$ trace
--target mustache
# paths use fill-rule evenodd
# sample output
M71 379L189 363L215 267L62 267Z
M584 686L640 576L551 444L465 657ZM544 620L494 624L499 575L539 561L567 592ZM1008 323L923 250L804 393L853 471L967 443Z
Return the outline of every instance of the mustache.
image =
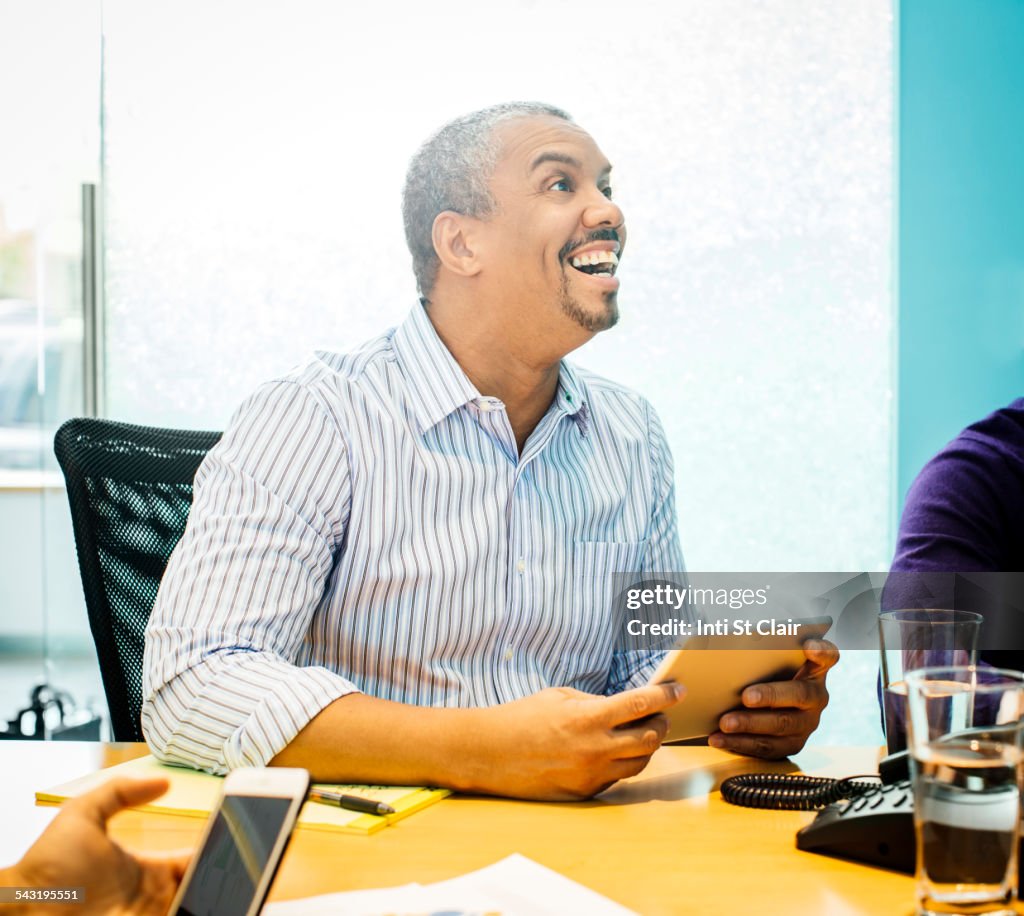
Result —
M587 244L598 241L611 241L619 243L620 239L619 233L615 229L609 228L604 228L592 231L584 236L572 240L564 245L559 252L559 260L563 262L571 252Z

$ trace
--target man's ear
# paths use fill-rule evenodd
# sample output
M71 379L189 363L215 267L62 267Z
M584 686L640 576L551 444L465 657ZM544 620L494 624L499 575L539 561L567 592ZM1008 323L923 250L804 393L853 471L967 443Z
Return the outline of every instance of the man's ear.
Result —
M443 211L435 217L432 227L432 240L434 249L442 265L457 276L469 277L477 275L481 269L476 242L476 232L480 224L480 220L450 211Z

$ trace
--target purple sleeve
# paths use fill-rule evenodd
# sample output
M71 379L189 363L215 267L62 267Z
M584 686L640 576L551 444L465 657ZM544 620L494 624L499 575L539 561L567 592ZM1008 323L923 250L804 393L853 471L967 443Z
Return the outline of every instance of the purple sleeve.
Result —
M1012 538L1008 537L1007 502L1014 502L1020 506L1020 480L1006 466L1004 457L985 443L962 437L951 444L928 463L910 488L901 521L897 546L892 566L893 571L995 571L1007 569L1006 551Z
M911 486L902 515L895 554L882 599L883 610L907 607L955 607L955 573L1012 571L1018 565L1019 519L1024 517L1024 491L1020 469L1009 465L1004 444L977 437L967 430L927 463Z
M909 490L901 519L895 555L882 597L882 609L925 607L961 608L979 611L985 618L981 643L983 662L1015 668L1022 666L1020 620L1020 584L1002 574L1024 569L1024 400L1018 400L965 430L924 467Z

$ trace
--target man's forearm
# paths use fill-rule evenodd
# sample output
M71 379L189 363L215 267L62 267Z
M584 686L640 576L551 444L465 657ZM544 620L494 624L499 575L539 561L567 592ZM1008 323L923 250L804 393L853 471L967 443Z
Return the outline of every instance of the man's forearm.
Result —
M487 735L486 709L415 707L359 694L349 694L330 703L271 761L271 765L304 767L309 770L314 781L327 782L442 786L466 791L485 790L486 757L497 749Z
M573 800L590 797L617 781L640 773L662 740L669 724L661 712L681 699L683 688L678 685L654 685L610 697L589 695L570 688L548 688L525 698L486 708L436 708L408 706L359 694L346 695L326 706L271 763L306 767L317 781L411 785L435 785L464 791L543 800Z

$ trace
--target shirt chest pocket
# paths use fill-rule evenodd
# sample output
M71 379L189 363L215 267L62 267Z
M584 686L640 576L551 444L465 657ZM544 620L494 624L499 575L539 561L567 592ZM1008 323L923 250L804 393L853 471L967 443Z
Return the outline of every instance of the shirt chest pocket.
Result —
M647 541L634 542L578 542L572 545L572 581L571 620L566 622L571 635L561 655L560 683L588 692L602 693L608 678L614 646L623 636L622 628L624 623L616 612L615 594L625 586L626 574L638 572L641 568Z
M626 586L624 574L640 572L647 540L635 542L578 542L573 545L573 603L585 626L592 621L611 624L615 592ZM610 634L614 637L620 634Z

